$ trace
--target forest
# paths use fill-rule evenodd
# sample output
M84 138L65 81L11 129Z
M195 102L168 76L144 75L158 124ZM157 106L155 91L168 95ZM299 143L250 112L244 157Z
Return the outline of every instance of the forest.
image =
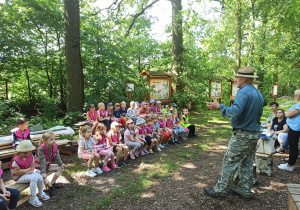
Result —
M21 116L31 117L31 124L54 124L59 121L63 124L69 124L71 119L80 117L79 112L83 112L89 103L129 101L125 88L125 82L133 82L137 85L135 92L131 94L131 100L138 101L146 100L146 95L150 90L146 85L146 78L139 75L142 70L172 72L178 74L173 79L172 101L182 107L187 106L192 110L205 109L205 101L208 101L208 92L209 80L221 77L230 79L241 66L250 65L254 67L258 76L259 88L266 100L270 103L273 83L279 83L278 96L292 96L295 90L299 88L300 68L300 38L299 34L300 16L300 2L296 0L230 0L226 1L176 0L110 0L106 8L98 6L105 1L87 0L54 0L50 1L36 0L27 1L19 0L1 0L0 7L0 117L0 133L6 133L12 124ZM166 40L158 40L152 30L154 24L162 20L155 18L148 10L163 1L167 2L173 17L166 27L157 30L162 30L168 35ZM223 102L229 105L230 83L223 81ZM220 7L211 7L205 15L196 9L203 5L209 5L216 2ZM216 18L205 18L208 13L218 14Z

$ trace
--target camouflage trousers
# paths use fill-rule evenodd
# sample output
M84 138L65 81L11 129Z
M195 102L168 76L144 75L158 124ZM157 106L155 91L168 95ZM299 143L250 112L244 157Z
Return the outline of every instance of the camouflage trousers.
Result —
M250 196L253 182L253 166L257 144L257 142L260 136L260 132L256 132L237 130L234 131L229 143L228 148L223 160L223 166L221 176L214 188L215 192L221 195L225 195L227 192L230 186L233 182L233 178L238 168L240 168L239 181L238 186L240 193L246 196Z

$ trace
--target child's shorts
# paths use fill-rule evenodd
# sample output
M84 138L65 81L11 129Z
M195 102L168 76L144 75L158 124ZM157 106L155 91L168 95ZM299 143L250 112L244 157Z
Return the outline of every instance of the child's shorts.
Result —
M151 145L152 139L152 137L146 136L145 138L147 145Z
M89 160L89 158L90 154L86 153L84 153L83 155L82 153L81 159Z
M158 136L155 134L154 133L153 138L156 138Z

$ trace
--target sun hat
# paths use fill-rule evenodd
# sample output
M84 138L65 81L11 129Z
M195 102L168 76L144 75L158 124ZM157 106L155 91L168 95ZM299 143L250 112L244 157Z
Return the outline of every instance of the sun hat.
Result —
M139 105L139 102L135 102L136 105Z
M95 107L95 105L93 104L89 104L89 108Z
M116 103L115 106L116 108L116 106L120 106L120 103Z
M241 67L238 71L238 73L233 76L238 77L236 76L244 77L253 78L257 78L259 77L254 75L255 69L253 67L249 66L244 66L246 67Z
M21 152L27 152L35 150L35 148L32 144L30 140L24 140L22 141L21 141L19 145L16 149L16 151Z
M169 108L169 105L165 105L165 108Z
M150 103L155 103L155 101L156 100L152 99L151 98Z
M122 125L123 124L121 124L117 122L112 122L111 124L111 128L115 128L114 127Z
M139 125L146 122L143 118L138 118L137 122L136 120L136 125Z
M107 104L107 108L109 106L113 106L113 103L111 102Z
M133 120L129 119L128 121L127 119L126 125L127 125L135 122Z
M174 103L172 103L171 105L172 107L176 107L178 106Z
M140 106L141 104L141 106L146 105L146 102L142 101L144 102L141 102Z
M161 104L161 101L157 100L159 101L156 101L156 104Z

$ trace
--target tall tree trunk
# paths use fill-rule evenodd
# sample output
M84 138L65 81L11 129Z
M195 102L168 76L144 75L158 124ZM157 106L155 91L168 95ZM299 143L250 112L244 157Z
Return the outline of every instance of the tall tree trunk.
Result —
M237 0L237 7L235 17L236 15L236 48L235 65L235 71L237 72L241 65L241 52L242 36L241 25L242 27L241 19L242 11L241 4L241 0Z
M8 100L8 79L5 79L5 84L6 90L5 88L6 94L6 100Z
M28 92L29 100L29 104L32 109L32 98L31 94L30 79L29 74L27 69L27 65L26 64L25 71L27 82Z
M70 112L82 111L84 103L84 79L82 62L80 48L80 17L79 0L64 0L65 30L65 43L66 63L68 80L67 83L68 87L67 106L67 110Z
M48 65L48 47L47 49L48 41L48 35L46 27L45 30L45 47L44 45L45 51L45 69L47 76L47 77L49 84L49 95L51 99L53 95L51 94L53 94L52 87L52 81L49 74Z
M265 71L264 67L265 59L264 53L262 53L259 58L259 61L261 65L260 66L257 73L258 76L258 80L261 82L259 86L260 86L261 90L263 88L263 84ZM262 27L263 31L262 35L261 46L262 49L265 49L266 45L265 36L266 36L266 32L265 27L267 23L267 17L264 17L263 15Z
M255 0L250 0L250 28L251 26L250 33L250 40L249 53L249 57L248 64L251 66L253 62L254 43L255 26L254 17L254 10Z
M176 92L180 92L183 91L184 87L183 76L183 50L184 52L183 44L183 40L182 19L182 15L181 10L182 12L182 7L181 0L171 0L172 6L172 63L172 70L176 72L178 76L177 75L176 88Z
M60 80L60 98L61 100L60 102L60 106L62 109L65 105L64 88L64 77L62 63L62 59L60 53L61 49L60 36L58 30L57 32L57 42L58 48L59 60L59 64Z

